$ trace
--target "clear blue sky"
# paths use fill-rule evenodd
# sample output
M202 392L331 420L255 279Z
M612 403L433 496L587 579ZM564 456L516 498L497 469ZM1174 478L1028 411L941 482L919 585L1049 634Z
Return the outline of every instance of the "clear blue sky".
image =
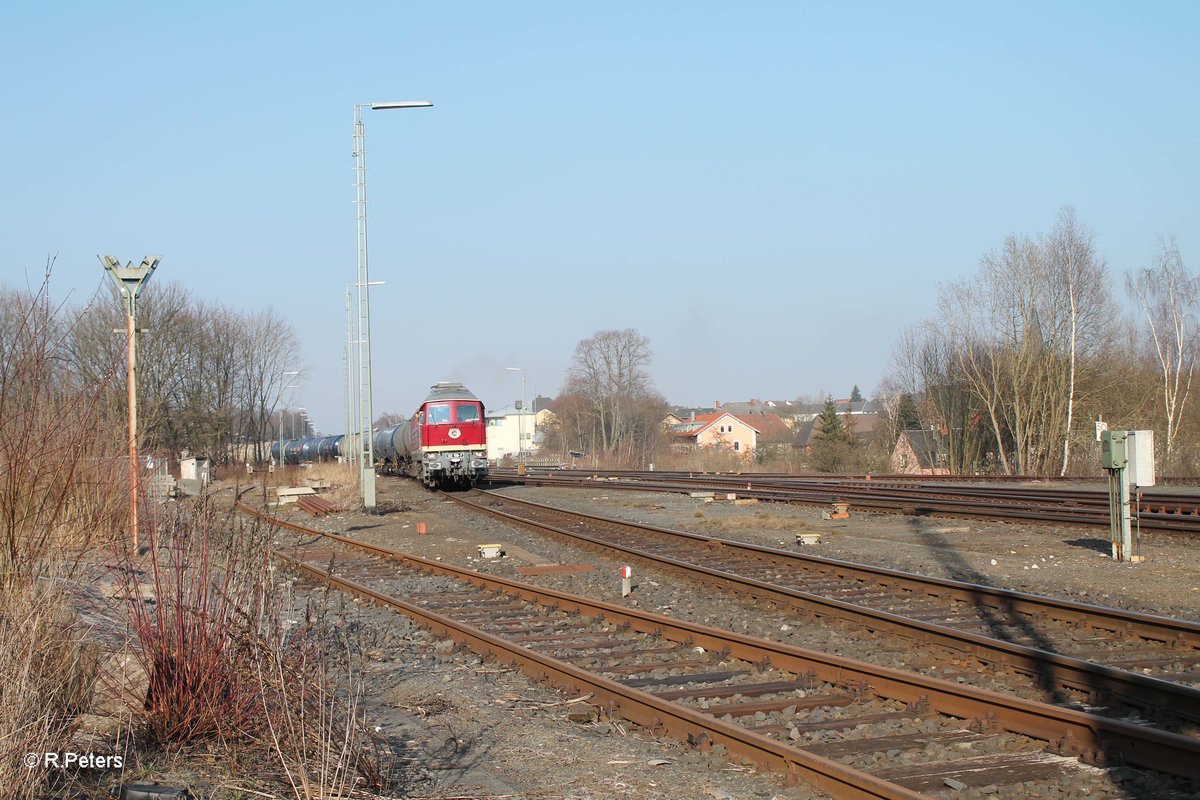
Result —
M524 2L200 3L47 3L10 0L0 5L0 246L5 284L37 283L47 256L57 255L53 293L82 301L106 280L96 254L163 256L154 281L178 280L199 296L247 310L272 305L300 330L309 377L298 398L325 432L342 429L343 288L355 275L352 105L377 100L430 99L434 109L368 113L371 277L388 281L374 295L375 409L409 413L437 379L463 379L493 408L519 395L519 377L504 366L526 367L531 391L556 394L576 343L602 329L634 327L651 340L657 386L675 404L875 390L900 329L932 314L937 283L966 275L1006 234L1048 230L1060 205L1074 204L1115 274L1150 263L1160 235L1175 233L1188 265L1200 266L1200 3L900 3Z

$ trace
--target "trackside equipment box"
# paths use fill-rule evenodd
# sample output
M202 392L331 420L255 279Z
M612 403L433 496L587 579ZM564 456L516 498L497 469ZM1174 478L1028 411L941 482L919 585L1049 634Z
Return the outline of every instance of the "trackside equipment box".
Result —
M1134 430L1127 431L1126 448L1128 479L1131 486L1144 487L1154 486L1156 482L1154 455L1154 430Z
M1101 433L1101 466L1105 469L1123 469L1127 466L1126 443L1126 432L1106 430Z

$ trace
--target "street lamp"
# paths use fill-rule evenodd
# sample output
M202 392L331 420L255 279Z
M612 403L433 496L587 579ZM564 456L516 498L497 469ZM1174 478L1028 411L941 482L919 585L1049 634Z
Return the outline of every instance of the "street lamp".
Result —
M364 106L375 110L384 110L431 107L431 101L399 101L354 104L354 155L356 162L357 273L358 311L358 370L359 374L358 425L359 440L356 449L360 462L360 483L363 506L366 511L373 511L376 506L372 432L373 417L370 337L369 280L367 237L365 133L362 112Z
M137 298L159 263L159 257L147 256L137 268L130 262L123 268L113 255L97 256L112 279L125 302L127 319L127 369L130 491L130 531L133 554L137 555L139 547L137 502L139 468L136 393L136 374L137 362L136 335L137 331L135 326Z
M511 367L506 367L506 371L516 371L520 373L521 379L521 400L518 412L519 445L518 450L518 460L520 460L524 452L525 446L524 426L525 406L525 378L523 368Z

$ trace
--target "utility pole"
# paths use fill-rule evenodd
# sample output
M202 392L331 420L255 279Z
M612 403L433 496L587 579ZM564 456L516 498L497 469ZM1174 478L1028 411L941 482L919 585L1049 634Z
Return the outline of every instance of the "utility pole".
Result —
M146 256L140 266L133 266L131 261L123 268L115 257L107 255L98 257L112 279L125 302L127 321L127 353L128 425L129 431L130 533L133 556L138 555L139 545L138 512L139 474L140 467L138 441L136 394L137 351L136 304L138 296L160 261L158 256Z

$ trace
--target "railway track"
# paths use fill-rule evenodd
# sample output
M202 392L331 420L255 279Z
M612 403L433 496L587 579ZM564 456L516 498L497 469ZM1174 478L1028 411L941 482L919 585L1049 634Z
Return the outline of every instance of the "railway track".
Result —
M809 783L834 797L896 800L956 796L969 789L1000 797L1069 797L1084 791L1093 798L1185 798L1200 775L1200 741L1081 712L996 694L541 588L413 556L291 523L275 523L303 534L311 544L278 551L277 556L313 579L399 611L487 657L517 665L529 675L573 694L586 693L603 714L703 748L720 747L730 756Z
M686 577L713 591L739 594L754 602L793 610L808 618L836 622L855 630L887 635L966 656L991 669L1010 670L1028 677L1047 702L1103 708L1108 715L1127 716L1132 712L1165 729L1200 736L1200 623L1132 612L823 558L730 540L584 514L488 492L445 495L453 501L514 523Z
M736 492L741 497L826 507L833 503L846 503L861 511L1109 527L1110 521L1107 491L1063 487L1061 483L1045 488L1008 485L994 486L935 481L915 481L886 476L877 479L815 478L769 474L701 475L690 473L634 472L577 472L546 470L519 475L505 471L492 475L493 483L517 483L536 486L579 486L648 491L691 492L705 490ZM1136 523L1140 531L1200 536L1200 498L1193 494L1145 491L1135 502Z

